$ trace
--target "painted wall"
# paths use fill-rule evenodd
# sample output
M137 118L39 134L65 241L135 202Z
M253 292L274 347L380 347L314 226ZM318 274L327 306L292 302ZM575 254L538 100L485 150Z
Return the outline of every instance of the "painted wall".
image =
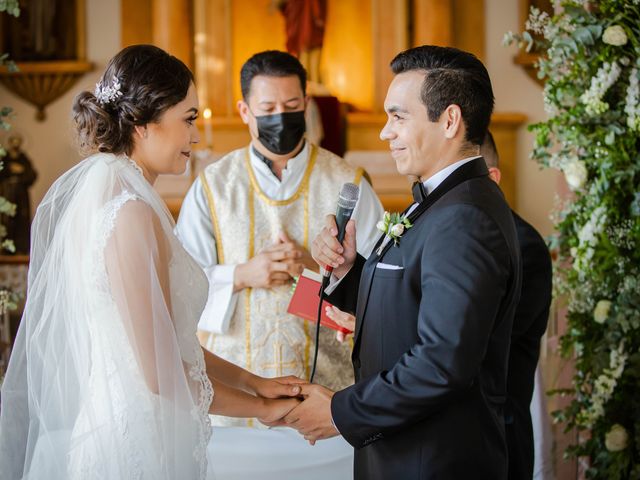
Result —
M12 130L8 133L15 132L20 133L24 139L23 148L32 161L39 175L38 179L31 191L32 206L38 204L54 180L80 160L75 144L71 118L71 107L75 95L83 89L93 89L107 62L120 49L120 0L86 0L87 12L87 51L88 61L93 62L96 68L80 79L72 89L48 107L46 122L35 121L35 108L10 92L0 85L0 106L9 105L14 109L15 117L11 120ZM3 140L7 138L7 133L2 133Z
M43 123L35 121L35 109L0 86L0 105L9 104L14 108L16 115L13 121L14 131L21 133L25 139L24 149L33 161L40 177L32 190L32 203L37 204L55 179L80 159L75 147L71 126L70 111L73 98L81 89L92 89L107 61L120 47L120 1L87 0L87 45L88 59L95 63L95 70L85 76L66 94L47 108L48 119ZM508 30L519 30L518 1L485 0L487 24L486 33L486 61L494 86L497 111L515 111L527 114L531 123L544 118L541 96L541 89L520 67L513 64L512 59L516 49L502 46L502 35ZM545 235L551 233L551 224L548 219L558 181L554 172L541 170L536 163L528 158L533 139L523 126L519 133L519 146L517 170L517 210Z
M485 0L486 29L485 33L486 45L485 60L492 81L496 104L496 111L511 111L525 113L528 117L528 123L534 123L545 118L542 100L542 88L524 72L523 68L513 63L512 58L517 52L515 47L502 47L502 39L505 32L522 30L519 24L519 2L502 0ZM549 215L553 205L556 190L560 180L555 171L541 169L535 161L529 159L529 154L532 149L534 137L523 126L518 133L518 151L516 196L518 213L531 223L544 235L548 235L553 231Z

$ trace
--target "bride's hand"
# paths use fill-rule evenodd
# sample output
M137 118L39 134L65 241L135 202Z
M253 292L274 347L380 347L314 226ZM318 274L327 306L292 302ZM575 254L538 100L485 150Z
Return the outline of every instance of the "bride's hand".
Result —
M281 399L263 399L263 410L257 417L260 422L269 427L280 426L287 426L283 419L288 413L301 403L301 400L294 398L283 398Z
M273 378L265 378L256 376L251 383L251 389L260 397L272 399L283 397L294 397L300 394L300 385L307 384L308 382L297 377L293 376L288 376Z

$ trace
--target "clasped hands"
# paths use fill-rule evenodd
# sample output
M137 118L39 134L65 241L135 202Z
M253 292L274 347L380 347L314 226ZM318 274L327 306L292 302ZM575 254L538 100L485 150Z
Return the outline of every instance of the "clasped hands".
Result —
M320 385L305 383L295 377L282 377L273 379L262 379L265 386L255 390L259 395L265 398L266 406L265 413L257 419L267 426L286 426L296 429L313 446L317 440L329 438L339 434L332 421L330 405L334 392ZM290 397L296 391L297 397Z
M234 274L234 290L238 291L247 288L271 288L289 283L306 268L317 271L318 266L311 256L309 251L288 237L286 233L280 231L275 242L262 250L246 262L236 266Z
M263 424L270 426L286 426L296 429L312 446L318 440L340 435L333 423L331 413L331 402L334 392L327 388L317 384L297 383L295 387L299 392L295 405L291 403L291 398L285 399L286 405L283 405L276 415L268 419L259 419ZM355 225L352 220L348 222L343 243L341 244L336 240L337 230L334 215L328 215L325 220L325 226L312 244L311 259L324 268L331 265L337 277L342 277L351 267L356 255ZM281 252L297 250L282 246L291 242L285 235L281 234L279 241L273 248L265 251L269 258L276 261L280 261L288 257ZM352 316L334 307L326 313L341 325L353 330L355 321ZM280 270L277 275L272 274L268 283L280 282L284 283L285 278ZM276 420L276 416L290 406L292 407ZM302 258L302 253L294 253L294 258ZM338 339L343 342L344 336L339 335ZM261 260L256 256L256 263ZM305 258L305 264L310 259Z

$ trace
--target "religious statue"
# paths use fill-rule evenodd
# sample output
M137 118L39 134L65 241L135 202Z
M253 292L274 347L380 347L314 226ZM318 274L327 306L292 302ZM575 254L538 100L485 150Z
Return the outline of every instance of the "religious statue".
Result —
M298 58L307 71L309 80L320 84L320 74L319 70L320 60L320 54L323 43L327 12L327 0L276 0L278 8L284 17L287 37L286 45L287 51Z
M0 221L6 228L8 238L14 241L17 254L29 254L31 214L29 194L28 190L33 184L37 178L37 173L34 169L29 159L21 149L23 139L18 135L11 135L8 140L8 155L3 158L4 167L0 172L0 195L16 205L16 214L12 217L2 214Z

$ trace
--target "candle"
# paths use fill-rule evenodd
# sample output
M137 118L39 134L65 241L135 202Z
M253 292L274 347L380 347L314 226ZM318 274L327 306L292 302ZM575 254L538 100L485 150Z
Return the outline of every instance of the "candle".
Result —
M205 143L206 148L212 149L212 122L211 118L212 116L212 112L210 108L206 108L203 112L204 121Z

